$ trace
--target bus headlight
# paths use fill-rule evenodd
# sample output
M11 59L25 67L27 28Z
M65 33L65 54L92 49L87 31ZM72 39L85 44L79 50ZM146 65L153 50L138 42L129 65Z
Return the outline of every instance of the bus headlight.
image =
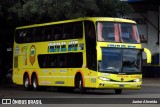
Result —
M143 80L139 79L136 79L132 81L136 82L141 82Z
M110 81L110 79L105 77L101 77L100 75L99 79L105 81Z

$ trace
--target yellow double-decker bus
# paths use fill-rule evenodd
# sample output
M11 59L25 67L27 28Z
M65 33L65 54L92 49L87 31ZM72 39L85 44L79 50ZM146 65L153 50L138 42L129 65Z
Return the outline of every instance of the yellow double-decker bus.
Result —
M71 89L78 88L82 93L87 89L115 89L115 94L121 94L122 89L141 89L142 81L142 73L141 69L142 63L142 52L145 51L147 58L147 62L150 63L151 61L151 54L149 50L145 48L142 48L137 28L135 22L130 20L117 18L93 17L87 17L85 18L81 18L63 21L52 22L48 23L40 24L36 24L27 26L17 27L15 32L15 36L13 58L13 82L17 84L22 85L28 90L32 89L37 90L42 86L46 86L63 87L65 91L66 88Z

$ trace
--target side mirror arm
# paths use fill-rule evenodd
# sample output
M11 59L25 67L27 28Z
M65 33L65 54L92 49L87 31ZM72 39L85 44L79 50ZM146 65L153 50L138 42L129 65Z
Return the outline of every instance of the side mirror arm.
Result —
M146 48L145 48L142 50L146 53L147 59L147 63L151 63L152 59L151 56L151 52Z
M98 47L97 50L97 60L100 61L102 60L102 51L101 47Z

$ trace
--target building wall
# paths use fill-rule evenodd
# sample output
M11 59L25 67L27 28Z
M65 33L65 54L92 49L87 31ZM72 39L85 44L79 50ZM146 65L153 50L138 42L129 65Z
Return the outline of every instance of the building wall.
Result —
M160 5L159 7L159 37L160 35ZM159 50L158 48L159 54L159 65L160 63L160 36L159 39Z
M149 48L150 49L152 54L157 53L158 53L159 49L159 45L157 44L158 40L158 13L153 11L149 11L147 12L148 16L148 18L147 25L148 23L148 28L147 33L148 31L148 37L147 48Z
M153 11L148 11L144 13L131 13L127 16L124 16L124 18L131 19L136 21L138 25L137 26L139 30L139 33L141 37L144 37L144 42L143 40L142 45L144 48L148 48L151 52L153 56L154 54L159 52L160 54L160 45L157 45L158 39L158 32L160 33L158 30L158 14L160 14L160 13ZM144 52L143 55L143 59L146 59L146 56Z

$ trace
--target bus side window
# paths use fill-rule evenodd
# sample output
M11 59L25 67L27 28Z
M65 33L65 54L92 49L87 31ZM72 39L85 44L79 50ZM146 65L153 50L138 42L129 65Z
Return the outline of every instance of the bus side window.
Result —
M53 60L53 57L50 63L50 67L52 68L57 66L57 59L55 57Z
M45 30L47 29L43 28L42 29L42 41L45 41Z
M22 30L16 30L15 35L15 40L17 43L21 43Z
M66 66L66 54L61 54L60 57L60 62L59 65L60 63L60 68L65 68Z
M54 55L50 55L49 60L50 68L55 68L57 65L57 59L56 55L52 54Z
M66 67L69 68L81 68L83 64L83 56L81 52L77 53L68 53L66 57Z
M45 68L46 66L46 57L47 59L46 55L38 55L38 59L39 67L41 68Z
M37 40L36 35L37 31L36 30L38 29L34 28L32 34L33 32L33 41L36 42L37 41L36 38Z
M74 23L74 28L73 32L74 38L83 38L83 26L82 22L78 22Z
M78 52L80 53L67 53L63 54L65 53L59 54L48 54L38 55L38 59L39 67L42 68L81 68L83 64L83 57L82 52Z
M63 24L63 39L72 39L73 37L73 24L71 23L66 23L68 24Z
M81 68L83 64L83 56L81 52L77 53L75 53L71 54L71 56L73 63L73 68ZM73 57L72 58L72 56L73 56ZM77 62L77 60L78 60L78 61Z
M18 38L17 38L19 43L26 43L27 41L28 32L27 29L22 29L24 30L19 30Z
M27 36L27 31L25 30L23 30L22 34L21 38L22 36L22 43L26 43L27 41L26 42Z
M66 59L66 67L68 68L72 68L73 66L73 60L74 60L72 56L71 57L71 53L68 53Z
M16 40L16 42L21 43L29 43L33 41L33 37L32 39L33 36L32 33L32 29L24 29L22 30L18 30L18 34L15 35L17 35Z
M39 26L38 28L34 28L33 31L33 41L36 42L40 42L41 40L42 34L42 30Z
M33 41L33 37L32 39L33 36L32 33L32 29L26 29L26 43L29 43Z
M48 26L50 27L46 26L43 28L42 35L42 41L49 41L51 39L52 31L52 27Z
M56 25L58 26L54 26L53 30L54 28L54 40L61 40L62 38L62 26L60 25Z

